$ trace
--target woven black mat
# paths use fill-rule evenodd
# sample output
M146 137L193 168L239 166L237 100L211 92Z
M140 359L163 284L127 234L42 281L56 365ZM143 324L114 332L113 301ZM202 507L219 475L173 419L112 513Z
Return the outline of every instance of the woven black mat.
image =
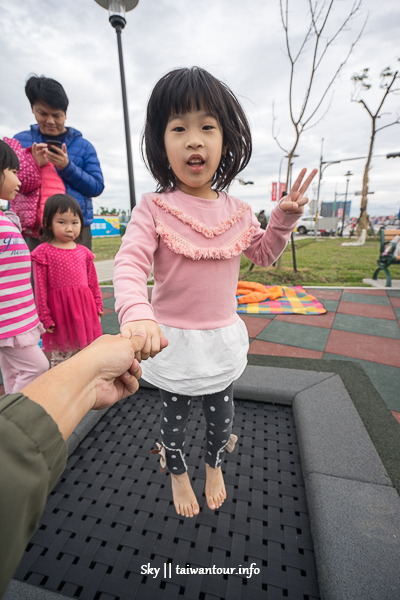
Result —
M200 402L193 402L187 433L186 450L192 483L201 508L200 515L191 519L180 518L174 510L168 474L159 474L158 458L149 454L158 439L159 421L159 397L156 391L140 390L137 394L113 407L92 431L71 457L63 477L50 496L39 528L28 547L15 578L37 587L82 600L175 600L182 598L193 600L271 600L287 598L291 600L313 600L319 598L319 592L303 482L293 416L290 408L249 401L236 401L234 431L240 438L234 452L226 456L224 474L228 498L218 511L208 510L204 495L205 472L203 460L204 424Z

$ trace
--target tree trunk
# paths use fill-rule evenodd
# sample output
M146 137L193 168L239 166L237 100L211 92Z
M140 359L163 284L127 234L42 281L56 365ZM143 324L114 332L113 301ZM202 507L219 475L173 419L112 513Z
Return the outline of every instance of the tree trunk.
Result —
M369 149L367 159L364 170L362 188L362 196L360 208L360 213L357 228L357 236L360 237L363 229L368 230L368 217L367 210L368 202L369 180L369 172L372 158L374 142L376 131L376 119L374 116L372 119L372 128Z

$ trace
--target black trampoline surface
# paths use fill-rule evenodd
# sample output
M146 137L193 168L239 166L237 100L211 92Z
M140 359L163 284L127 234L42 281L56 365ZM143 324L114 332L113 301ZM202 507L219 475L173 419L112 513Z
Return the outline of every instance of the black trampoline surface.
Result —
M108 412L71 456L64 475L50 496L38 530L27 547L15 578L37 587L82 600L175 600L182 598L193 600L281 600L315 600L320 597L292 408L250 401L235 400L236 412L233 432L240 436L235 451L227 455L223 466L228 498L219 510L213 512L207 507L204 495L205 471L203 459L204 423L200 402L194 402L187 430L186 449L189 472L201 509L200 515L189 520L177 515L172 502L169 475L159 473L158 457L149 454L158 439L159 421L159 396L157 391L142 389L134 396L119 403Z

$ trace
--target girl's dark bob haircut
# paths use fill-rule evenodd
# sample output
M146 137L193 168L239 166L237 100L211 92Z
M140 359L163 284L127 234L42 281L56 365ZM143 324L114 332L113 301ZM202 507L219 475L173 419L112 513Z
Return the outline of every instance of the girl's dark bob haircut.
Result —
M0 139L0 190L5 178L4 169L15 170L19 171L20 165L19 160L15 152L7 143Z
M48 198L45 204L43 214L41 233L40 239L44 242L50 242L55 238L51 227L54 216L58 213L64 214L70 210L75 215L79 217L81 224L81 233L84 226L84 221L81 209L77 201L71 196L67 194L54 194ZM80 241L80 234L75 241Z
M172 114L183 114L192 110L205 110L214 116L220 124L223 132L223 145L227 147L226 154L222 156L212 182L215 190L220 191L228 187L237 174L247 166L251 157L252 145L249 123L243 110L234 94L227 86L202 68L193 67L172 70L160 79L153 89L148 103L146 121L142 134L141 145L142 156L148 169L158 183L157 192L164 192L177 186L177 180L169 166L164 143L164 136L168 121Z

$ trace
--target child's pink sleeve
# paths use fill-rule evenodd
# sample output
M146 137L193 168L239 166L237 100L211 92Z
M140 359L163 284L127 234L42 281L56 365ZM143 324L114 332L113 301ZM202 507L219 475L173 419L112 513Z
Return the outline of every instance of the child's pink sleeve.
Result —
M87 265L88 285L93 295L95 302L98 314L100 314L103 312L103 308L102 297L97 275L93 259L93 254L92 256L88 255L87 260Z
M55 324L48 307L47 297L48 283L48 266L32 254L34 279L35 283L35 302L39 318L45 328L48 329Z
M273 210L266 230L261 229L259 223L254 214L252 214L252 224L255 229L255 232L251 244L244 252L245 256L257 265L266 267L272 264L277 260L284 250L288 242L291 233L295 226L300 215L296 214L289 215L280 209L278 204Z
M156 321L152 307L148 301L147 290L147 281L151 270L154 254L158 247L158 238L155 228L154 217L152 211L152 201L143 197L139 204L133 209L131 220L122 239L122 245L116 256L114 266L114 284L115 308L121 325L129 321L144 320L151 320Z
M41 170L34 159L31 152L31 147L27 148L23 148L19 141L14 138L4 138L7 144L12 147L18 157L20 165L18 176L21 182L20 191L21 194L27 194L39 188L40 188L42 180Z

